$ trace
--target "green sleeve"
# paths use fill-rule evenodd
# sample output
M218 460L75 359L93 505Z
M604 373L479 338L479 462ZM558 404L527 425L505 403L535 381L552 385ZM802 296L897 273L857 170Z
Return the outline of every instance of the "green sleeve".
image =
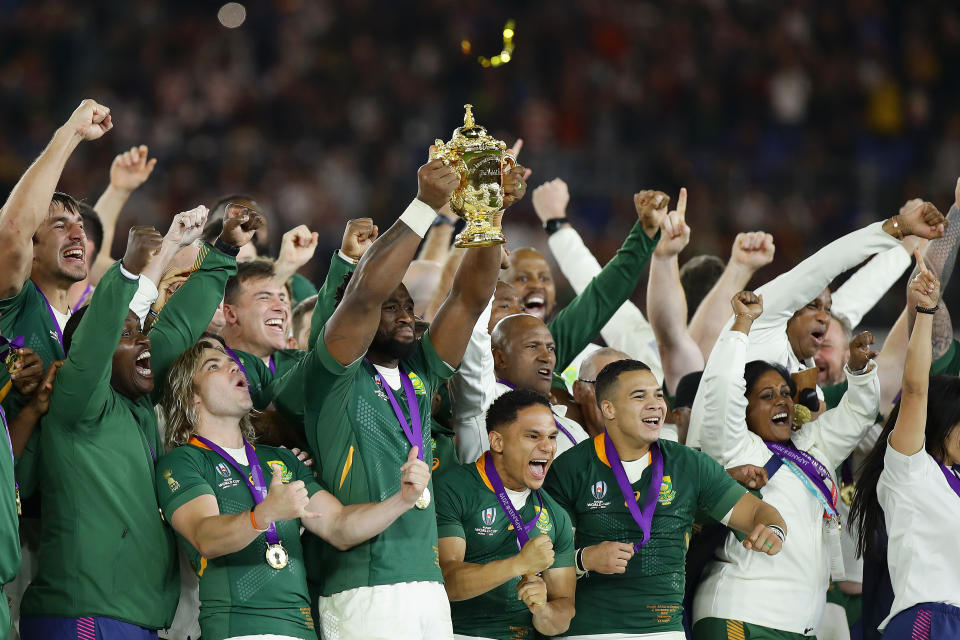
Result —
M462 521L463 507L461 496L455 485L457 479L463 477L460 472L439 477L434 480L434 488L437 495L436 500L436 510L438 537L455 537L466 539Z
M724 517L745 494L746 490L733 479L720 464L707 455L697 450L687 449L686 454L694 455L699 472L698 508L718 522Z
M236 273L236 259L217 250L206 242L201 248L197 261L200 266L165 304L149 333L151 344L151 367L156 384L152 396L157 402L162 396L167 372L177 357L196 342L208 325L223 297L225 285L228 278Z
M574 493L569 489L573 477L571 471L557 458L552 463L544 482L543 488L554 501L566 512L572 527L577 527L576 515L571 497ZM574 452L566 453L568 456Z
M19 485L21 497L25 499L31 497L39 484L40 472L40 460L39 456L40 440L40 429L38 424L31 434L20 456L16 458L14 466L16 480Z
M960 344L954 339L947 351L931 365L930 374L935 375L944 374L954 376L960 375Z
M317 294L317 290L310 280L298 273L294 273L287 282L290 289L292 298L291 307L295 307L303 300Z
M555 513L551 514L556 530L554 540L555 563L550 568L560 568L574 566L575 560L575 550L573 530L571 521L569 516L563 508L558 506Z
M176 510L188 502L202 495L215 495L214 490L203 476L199 463L199 452L190 450L190 445L182 445L163 456L157 461L156 488L158 502L164 517L168 523Z
M442 384L456 373L457 369L444 362L434 349L429 328L419 341L420 347L416 353L409 361L415 368L431 377L431 389L438 389Z
M288 467L292 472L295 480L300 480L304 483L310 497L322 490L327 490L316 478L312 469L306 465L290 450L280 449Z
M825 403L827 410L835 408L839 403L848 388L848 382L845 380L838 384L825 387L822 388Z
M647 236L638 220L616 254L601 271L574 300L558 313L548 325L556 345L556 372L561 373L600 331L613 315L629 298L635 289L644 268L655 248L660 236L660 231L652 239Z
M309 349L313 349L327 320L332 316L336 306L335 294L347 273L352 273L357 267L339 256L339 252L334 252L328 272L323 285L317 293L318 299L312 316L310 336L308 342Z
M53 423L66 428L76 428L79 424L96 425L96 420L82 419L98 416L105 408L111 393L110 382L113 355L119 343L131 301L138 288L136 279L131 279L121 274L119 261L107 271L96 288L89 306L72 337L70 351L56 378L45 423Z

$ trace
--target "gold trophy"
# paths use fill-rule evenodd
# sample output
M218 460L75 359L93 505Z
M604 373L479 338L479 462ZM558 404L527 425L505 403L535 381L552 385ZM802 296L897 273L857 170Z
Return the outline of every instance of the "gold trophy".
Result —
M466 221L466 225L455 241L455 247L479 247L503 244L505 240L501 228L493 223L493 217L504 210L503 174L516 166L516 158L507 152L505 143L490 136L484 127L477 126L473 119L472 104L465 107L464 124L455 130L450 141L445 143L439 139L435 140L436 149L431 155L431 159L438 158L455 170L460 178L460 184L450 196L450 205L454 213Z

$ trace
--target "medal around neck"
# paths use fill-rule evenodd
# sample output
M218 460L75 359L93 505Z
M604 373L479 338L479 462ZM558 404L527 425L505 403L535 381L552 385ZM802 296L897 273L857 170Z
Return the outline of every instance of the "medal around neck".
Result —
M431 153L431 159L440 159L455 170L460 178L460 184L450 196L450 205L453 212L466 221L466 225L455 241L455 247L479 247L503 244L505 240L501 228L493 223L494 216L504 210L503 175L517 165L516 158L507 152L505 143L490 136L485 128L475 124L472 112L472 105L465 105L464 125L455 129L451 139L445 143L438 138L435 142L436 150Z
M278 543L268 545L265 554L267 564L274 569L282 569L287 566L289 558L286 550L279 541Z

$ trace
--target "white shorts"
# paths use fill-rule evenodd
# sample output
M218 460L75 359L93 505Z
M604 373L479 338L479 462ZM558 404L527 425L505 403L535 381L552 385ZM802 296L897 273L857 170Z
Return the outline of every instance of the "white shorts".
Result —
M318 599L319 622L324 640L452 640L453 634L449 602L443 585L438 582L410 582L394 584L355 588Z

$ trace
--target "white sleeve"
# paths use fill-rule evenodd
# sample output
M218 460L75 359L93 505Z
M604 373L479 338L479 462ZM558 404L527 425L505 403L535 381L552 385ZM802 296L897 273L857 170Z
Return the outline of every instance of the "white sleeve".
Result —
M614 314L601 330L601 334L607 345L647 364L659 380L663 379L662 367L659 353L653 331L640 309L632 302L626 301ZM548 245L562 272L578 296L601 271L601 266L589 250L576 230L571 227L564 227L548 237Z
M496 379L491 348L491 337L487 329L491 313L491 304L488 304L475 326L461 362L458 373L450 379L449 386L457 453L461 463L468 464L474 462L488 447L485 413L496 397Z
M878 222L839 238L821 249L792 269L759 288L755 292L764 296L764 313L754 322L751 332L751 342L768 342L782 337L786 324L795 312L815 298L838 275L862 262L873 255L899 246L899 241L882 230L883 222ZM732 316L728 322L727 329L732 323Z
M148 277L141 274L138 281L138 289L131 301L128 308L135 313L139 318L142 326L152 305L157 299L159 295L157 285ZM122 265L120 270L124 271Z
M908 456L899 452L891 446L888 441L884 457L884 468L882 474L887 485L893 485L898 487L917 486L926 486L932 471L937 472L936 463L923 447L913 455Z
M700 440L701 449L725 467L743 464L764 464L769 455L759 437L749 431L746 425L747 400L745 396L745 382L743 376L749 339L747 335L737 331L725 331L719 338L705 367L700 385L704 400L698 408L695 404L694 411L702 410Z
M832 296L832 314L843 320L851 330L856 328L862 320L863 316L871 310L911 264L911 258L901 245L876 255L847 280Z
M871 370L861 375L855 375L845 366L848 388L837 407L825 412L816 420L805 425L792 439L799 449L809 450L817 449L817 457L832 471L846 459L874 424L879 410L880 390L876 364L871 361Z

